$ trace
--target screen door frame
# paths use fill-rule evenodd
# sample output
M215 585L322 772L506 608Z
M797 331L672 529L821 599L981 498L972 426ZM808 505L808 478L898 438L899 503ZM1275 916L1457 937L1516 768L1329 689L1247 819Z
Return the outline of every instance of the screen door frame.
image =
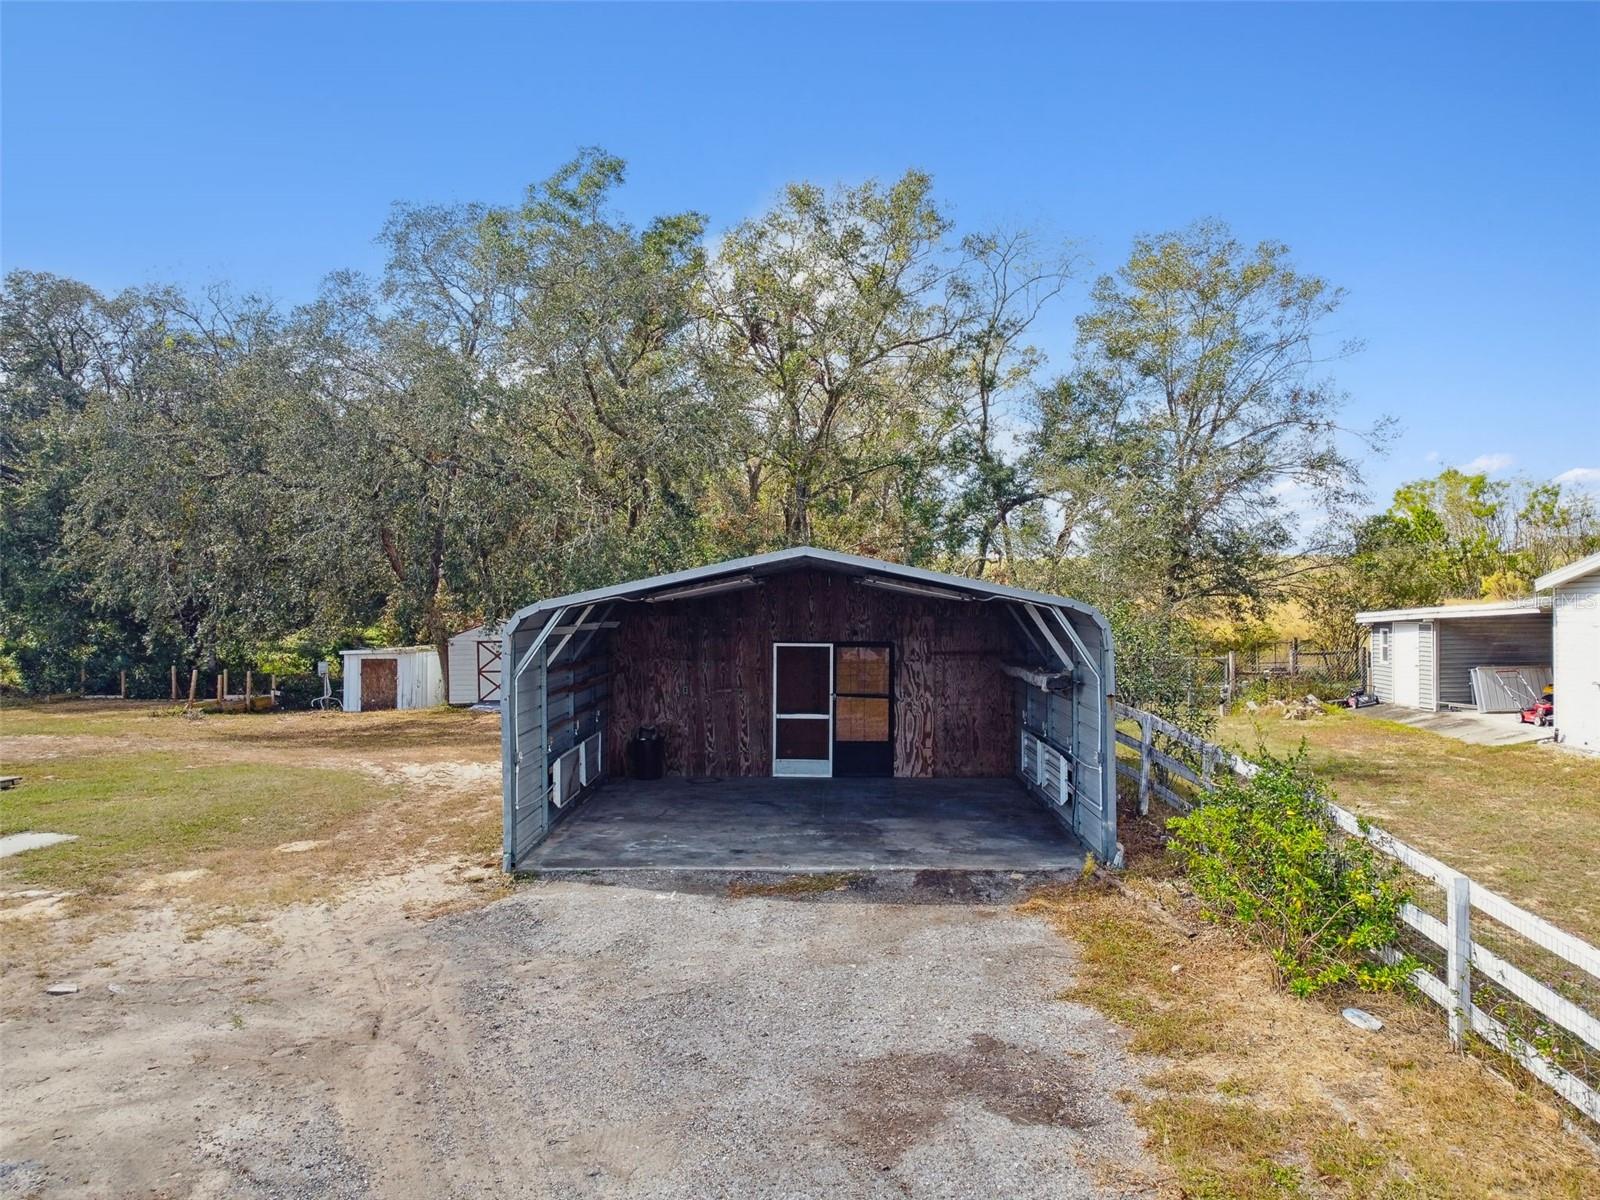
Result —
M772 776L831 778L833 773L835 656L834 642L778 642L772 644L771 746L772 750ZM816 713L783 713L782 720L813 720L825 722L827 759L779 759L778 754L778 694L778 661L780 648L809 648L827 651L828 679L824 710Z

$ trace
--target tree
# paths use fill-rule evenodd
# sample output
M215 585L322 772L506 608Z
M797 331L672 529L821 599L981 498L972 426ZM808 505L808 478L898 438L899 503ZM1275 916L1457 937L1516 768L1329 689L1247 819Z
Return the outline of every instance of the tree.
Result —
M965 282L944 241L951 225L933 202L929 176L910 171L886 190L871 182L829 193L809 184L791 184L773 210L728 232L704 277L704 367L709 385L743 416L737 508L772 520L748 540L789 544L825 541L911 560L927 552L937 511L938 471L957 412L945 385L965 316Z
M340 570L344 608L377 590L401 631L434 644L447 667L449 637L474 621L505 614L529 597L604 582L696 553L697 496L726 441L720 415L692 376L689 340L703 220L692 213L663 217L637 231L607 212L623 165L601 151L587 151L531 189L521 207L399 208L384 231L389 263L379 284L341 275L299 323L310 409L300 428L316 448L316 503L307 505L308 542Z
M184 656L209 658L243 654L298 624L298 568L290 514L275 503L270 446L287 414L279 403L280 316L268 305L215 290L196 302L170 289L144 291L124 312L115 370L108 372L81 420L85 469L63 523L65 552L87 578L86 594L104 611L126 606L144 628L147 645L163 640L181 647Z
M80 418L108 364L104 347L113 330L112 305L86 285L44 273L17 271L7 274L0 300L0 650L18 681L51 691L75 686L91 636L92 619L81 594L85 581L61 559L62 522L86 468L80 450Z
M276 336L271 310L214 293L199 305L166 288L130 291L109 300L72 281L19 273L7 279L4 336L7 463L4 548L7 639L29 655L28 677L34 687L69 686L67 665L98 666L162 651L175 657L223 653L277 618L274 602L286 586L284 543L270 531L270 507L252 483L260 467L248 441L269 414L242 398L243 366Z
M589 150L533 189L519 212L508 215L502 231L518 278L518 307L510 344L509 418L520 435L518 461L549 499L533 542L518 547L540 564L537 583L569 590L703 557L698 525L702 498L712 477L727 468L734 421L696 376L693 336L697 287L704 268L703 217L693 212L663 216L636 230L606 210L624 176L621 160Z
M1335 516L1361 497L1360 466L1340 444L1340 392L1315 374L1324 361L1322 325L1338 308L1343 294L1323 280L1297 271L1281 243L1265 242L1247 249L1219 222L1203 222L1182 232L1139 238L1125 267L1095 284L1091 310L1079 319L1076 371L1041 394L1031 465L1050 492L1058 520L1057 555L1087 555L1095 572L1120 594L1150 596L1168 610L1260 604L1282 594L1292 580L1317 567L1327 537L1302 530L1295 507ZM1373 445L1384 432L1379 426L1356 436Z
M1600 514L1587 494L1566 492L1559 484L1490 479L1487 475L1448 468L1433 478L1410 481L1397 488L1388 511L1355 523L1346 558L1322 580L1312 599L1320 624L1348 628L1357 611L1437 604L1452 599L1506 599L1528 594L1537 576L1600 548Z
M952 486L945 513L946 547L972 573L982 577L996 555L1005 574L1016 575L1018 546L1013 538L1020 517L1025 529L1047 495L1032 477L1027 462L1019 459L1010 444L1020 433L1018 399L1036 387L1035 378L1045 356L1026 339L1042 309L1059 294L1071 275L1067 254L1041 255L1036 237L1025 231L1007 233L971 235L962 241L971 281L968 287L968 319L952 362L952 383L958 403L958 419L948 452Z

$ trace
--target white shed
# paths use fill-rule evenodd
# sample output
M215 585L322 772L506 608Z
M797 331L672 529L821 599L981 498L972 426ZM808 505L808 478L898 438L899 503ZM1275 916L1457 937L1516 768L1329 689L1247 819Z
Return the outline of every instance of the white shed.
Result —
M1600 554L1594 554L1536 579L1536 589L1552 591L1554 667L1555 726L1558 740L1573 747L1600 753Z
M1356 621L1370 630L1370 690L1384 702L1430 711L1480 707L1485 698L1476 694L1473 673L1477 668L1521 668L1532 679L1549 670L1552 659L1550 606L1535 598L1520 600L1470 603L1358 613Z
M481 703L497 703L501 696L501 668L502 640L496 627L480 626L465 631L450 639L448 657L448 702L453 705L469 705Z
M406 647L348 650L341 652L343 663L343 709L348 712L432 707L444 703L445 690L437 652L431 645Z

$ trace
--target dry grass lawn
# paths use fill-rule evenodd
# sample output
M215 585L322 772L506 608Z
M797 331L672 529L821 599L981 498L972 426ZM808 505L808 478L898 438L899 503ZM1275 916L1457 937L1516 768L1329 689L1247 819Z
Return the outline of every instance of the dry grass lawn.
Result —
M20 774L24 782L0 799L0 835L30 830L75 834L78 840L0 860L0 918L46 907L65 915L120 914L177 900L185 903L199 929L216 920L243 920L286 903L335 899L349 884L418 860L460 857L494 865L499 831L498 718L450 709L366 714L272 713L184 717L168 705L81 701L5 705L0 711L0 773ZM48 930L49 922L9 920L9 947Z
M1476 1059L1451 1053L1440 1014L1431 1005L1397 996L1296 1000L1276 985L1269 959L1223 930L1205 925L1158 853L1159 830L1130 828L1129 843L1147 847L1117 888L1095 879L1035 896L1025 907L1048 918L1080 948L1079 980L1062 998L1094 1006L1132 1031L1131 1050L1160 1057L1170 1064L1148 1078L1149 1095L1129 1098L1155 1152L1173 1171L1182 1196L1202 1200L1288 1198L1359 1200L1499 1200L1515 1196L1573 1200L1600 1195L1600 1154L1535 1084L1515 1085ZM1338 1015L1346 1003L1357 1003L1387 1022L1377 1035L1356 1030Z
M1293 722L1242 713L1223 719L1220 739L1248 755L1262 745L1276 754L1291 753L1304 739L1312 767L1332 785L1339 801L1402 839L1576 934L1600 944L1600 760L1541 744L1485 748L1353 712L1335 710L1311 721Z
M362 880L445 863L492 865L500 830L497 718L446 709L419 713L210 715L193 721L161 705L78 702L12 705L0 710L0 770L25 777L20 789L0 794L0 833L31 829L78 834L80 840L0 861L0 917L6 972L49 970L69 927L86 939L69 957L93 961L108 931L144 920L159 945L161 913L176 909L194 937L304 901L335 900ZM1185 1198L1481 1199L1600 1197L1600 1159L1537 1086L1521 1090L1475 1060L1451 1054L1436 1010L1395 996L1359 1001L1388 1022L1381 1034L1364 1034L1338 1018L1338 1001L1296 1001L1275 987L1267 958L1224 932L1201 925L1161 855L1158 819L1123 819L1133 860L1125 882L1115 887L1090 880L1029 901L1079 947L1078 981L1063 998L1095 1006L1131 1030L1132 1048L1166 1061L1142 1095L1127 1097ZM1405 729L1341 716L1261 731L1269 746L1285 750L1304 736L1346 803L1576 930L1595 932L1594 833L1600 769L1538 748L1480 751ZM473 868L431 912L482 901L504 886L498 875ZM796 896L836 889L848 877L820 874L750 892ZM330 971L351 951L338 925L302 935L335 944ZM403 906L405 892L377 890L368 903ZM1257 735L1236 721L1227 733L1250 749Z

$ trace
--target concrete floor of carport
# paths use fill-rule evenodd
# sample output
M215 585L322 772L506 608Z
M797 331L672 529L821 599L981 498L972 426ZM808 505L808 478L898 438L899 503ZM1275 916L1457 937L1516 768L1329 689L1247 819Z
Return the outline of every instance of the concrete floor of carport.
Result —
M559 824L524 866L534 870L602 870L634 868L808 872L872 870L1056 871L1082 869L1086 849L1014 779L802 779L786 778L694 779L670 778L657 781L609 780Z

